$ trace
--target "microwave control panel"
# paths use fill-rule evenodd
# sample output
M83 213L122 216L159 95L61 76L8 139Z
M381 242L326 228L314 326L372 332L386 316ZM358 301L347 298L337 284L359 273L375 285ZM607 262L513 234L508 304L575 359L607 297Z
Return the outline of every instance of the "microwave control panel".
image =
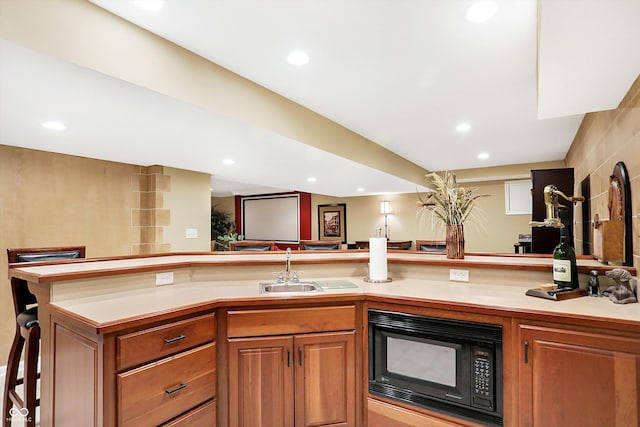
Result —
M493 381L494 375L493 356L493 352L489 349L478 347L474 347L472 353L472 380L473 396L472 400L474 406L480 407L491 410L495 409L494 398L494 386Z

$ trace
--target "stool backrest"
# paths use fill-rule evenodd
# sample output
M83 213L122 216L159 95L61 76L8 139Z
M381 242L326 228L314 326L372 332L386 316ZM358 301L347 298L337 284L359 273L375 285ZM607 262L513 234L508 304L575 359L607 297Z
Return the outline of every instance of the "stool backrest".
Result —
M7 249L8 263L26 262L39 262L80 258L85 258L85 246L64 246L62 247L32 248L18 248L14 249L10 248Z
M416 240L416 248L418 251L437 252L446 252L446 241L432 240Z
M342 246L342 240L299 240L299 250L340 250Z
M40 262L81 258L85 258L85 246L64 246L62 247L32 248L15 248L17 249L7 248L8 264L18 263L35 262ZM11 277L11 284L14 306L16 316L20 313L26 310L27 306L38 303L35 297L28 289L27 281Z
M275 246L275 241L244 240L240 241L233 241L229 242L231 251L269 251L274 250Z

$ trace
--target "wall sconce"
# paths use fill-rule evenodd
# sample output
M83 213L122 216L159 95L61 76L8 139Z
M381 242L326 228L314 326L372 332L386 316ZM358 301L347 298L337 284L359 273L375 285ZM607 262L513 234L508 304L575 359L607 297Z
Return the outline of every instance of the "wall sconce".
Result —
M384 215L384 223L385 233L384 237L388 239L388 226L387 217L390 212L390 201L381 201L380 204L380 213Z

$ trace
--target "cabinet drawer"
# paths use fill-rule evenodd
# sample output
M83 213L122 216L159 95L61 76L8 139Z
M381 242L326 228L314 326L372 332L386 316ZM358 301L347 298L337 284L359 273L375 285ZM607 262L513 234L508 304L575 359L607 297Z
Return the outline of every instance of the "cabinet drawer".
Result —
M215 318L213 313L194 318L176 322L137 332L117 337L117 370L125 369L167 356L215 340Z
M241 311L229 311L227 317L228 337L278 335L355 329L356 315L355 306L338 306L334 307L300 308L288 309L245 310Z
M118 419L118 426L154 426L171 419L214 397L216 388L216 351L215 342L205 345L139 368L117 375Z
M206 403L171 421L161 426L162 427L179 427L200 426L217 427L217 401L213 400Z

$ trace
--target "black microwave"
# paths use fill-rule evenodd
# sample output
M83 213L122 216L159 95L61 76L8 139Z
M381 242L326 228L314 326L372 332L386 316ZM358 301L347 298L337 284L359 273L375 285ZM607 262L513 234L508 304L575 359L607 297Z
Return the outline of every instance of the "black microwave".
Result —
M496 325L421 316L387 311L368 310L368 323L369 390L370 394L404 402L490 426L503 426L502 397L502 326Z

